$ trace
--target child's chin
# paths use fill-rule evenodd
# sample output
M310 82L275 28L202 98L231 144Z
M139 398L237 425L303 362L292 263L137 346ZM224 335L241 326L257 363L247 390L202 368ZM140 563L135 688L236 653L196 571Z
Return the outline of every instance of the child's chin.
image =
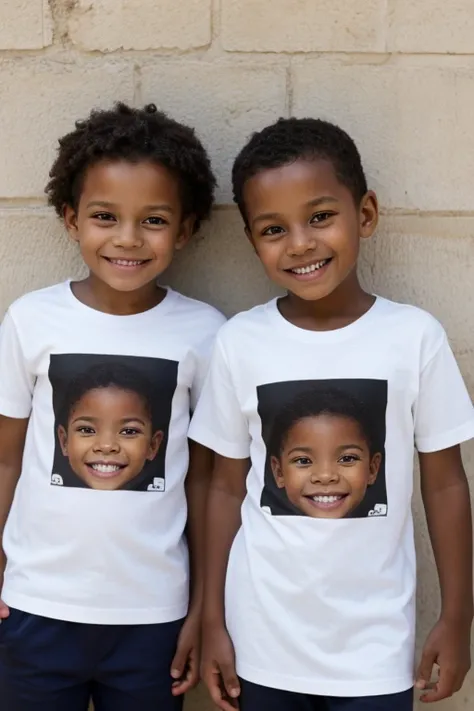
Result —
M320 506L314 505L308 502L304 502L303 504L296 504L299 509L307 516L312 518L333 519L339 519L347 516L348 512L346 502L340 504L336 507L332 508L327 508Z
M107 479L99 480L95 479L86 481L89 487L94 490L111 491L117 490L123 487L127 482L117 478L118 479Z

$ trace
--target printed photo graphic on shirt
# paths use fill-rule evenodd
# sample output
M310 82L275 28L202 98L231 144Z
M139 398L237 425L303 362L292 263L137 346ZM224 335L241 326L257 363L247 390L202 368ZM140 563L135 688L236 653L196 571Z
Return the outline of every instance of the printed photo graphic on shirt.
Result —
M388 511L385 471L385 422L387 402L387 382L382 380L357 379L345 380L296 381L267 384L257 387L258 409L262 424L262 435L267 451L264 487L260 504L266 513L277 516L295 515L326 519L385 517Z
M78 354L51 355L49 373L53 394L55 452L51 480L53 486L86 488L105 491L128 490L156 493L163 492L166 486L165 459L172 402L177 383L178 363L162 359L126 356Z

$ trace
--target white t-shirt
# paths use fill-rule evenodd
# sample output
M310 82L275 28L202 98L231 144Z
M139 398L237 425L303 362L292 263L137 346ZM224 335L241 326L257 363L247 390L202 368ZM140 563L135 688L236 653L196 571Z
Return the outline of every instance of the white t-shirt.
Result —
M282 317L275 300L234 317L219 332L209 373L190 428L190 437L228 458L252 458L240 528L231 550L226 583L226 614L228 628L236 649L237 672L243 679L269 687L310 694L334 696L369 696L401 692L413 685L416 565L411 507L414 445L423 453L451 447L474 436L474 411L443 329L436 320L420 309L378 298L369 312L344 329L317 333L296 327Z
M76 299L68 282L25 295L10 307L0 328L0 414L14 418L30 418L21 475L3 537L7 561L2 597L7 605L36 615L82 623L105 624L146 624L173 621L186 615L188 603L188 557L184 531L187 515L184 481L188 465L187 433L190 416L203 383L214 338L225 318L213 308L169 290L161 304L146 312L128 316L109 315L89 308Z

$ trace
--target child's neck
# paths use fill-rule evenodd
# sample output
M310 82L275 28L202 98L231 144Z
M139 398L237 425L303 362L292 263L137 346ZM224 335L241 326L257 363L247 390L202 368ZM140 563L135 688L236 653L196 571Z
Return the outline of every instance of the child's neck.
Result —
M96 310L113 315L132 315L144 312L158 305L166 295L166 290L152 282L146 285L139 290L131 292L124 292L115 290L103 282L97 279L92 273L86 279L71 283L72 290L77 299L86 305Z
M305 300L291 293L279 300L278 304L281 315L293 324L306 330L323 331L337 330L351 324L365 314L371 307L375 300L374 296L364 291L360 285L357 277L355 274L344 282L333 292L325 298L315 301Z

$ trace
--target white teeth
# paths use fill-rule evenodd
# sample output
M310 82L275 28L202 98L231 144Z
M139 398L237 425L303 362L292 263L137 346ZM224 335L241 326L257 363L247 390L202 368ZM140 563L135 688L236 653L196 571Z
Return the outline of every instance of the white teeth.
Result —
M96 463L98 464L92 464L90 465L92 469L101 473L112 473L120 470L122 468L121 467L117 465L107 464L102 464Z
M320 261L306 267L292 269L291 271L297 274L305 274L313 272L319 269L327 263L329 261L326 259L321 261Z
M111 262L120 266L137 266L143 263L143 260L132 260L114 259L110 259Z
M344 497L340 496L314 496L316 497L312 497L315 502L320 503L328 504L329 503L334 503L342 499Z

